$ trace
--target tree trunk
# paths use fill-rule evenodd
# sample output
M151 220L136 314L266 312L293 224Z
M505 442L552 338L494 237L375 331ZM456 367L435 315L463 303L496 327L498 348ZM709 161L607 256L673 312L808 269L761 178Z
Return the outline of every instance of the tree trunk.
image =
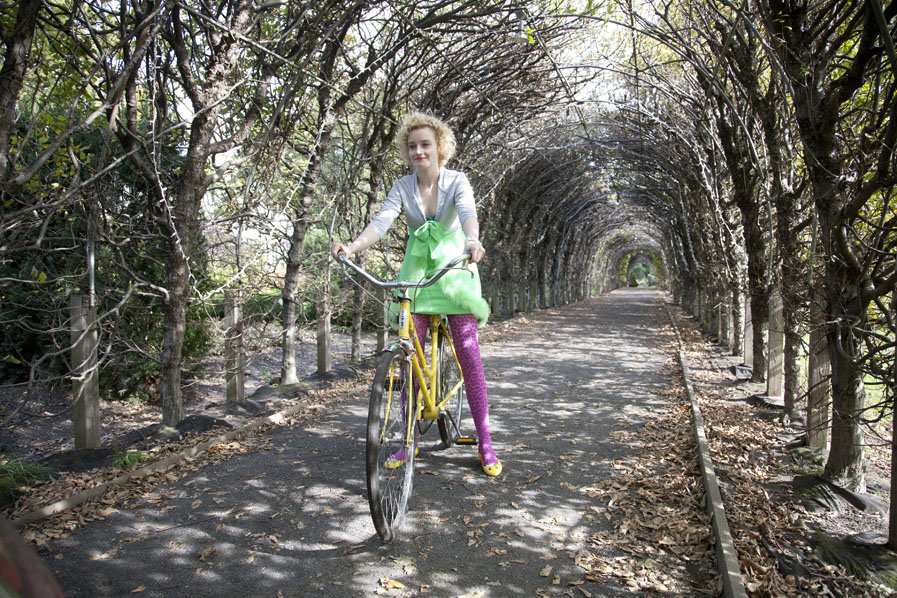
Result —
M364 287L356 287L353 294L352 323L352 333L350 359L351 363L356 363L360 361L361 357L362 333L363 323L363 312L366 301L366 295ZM362 255L357 256L357 262L362 268L366 267L368 262L366 254L362 252ZM359 280L359 283L366 286L365 282Z
M831 369L831 383L833 400L831 438L831 446L824 472L825 476L856 492L865 492L864 463L864 434L860 419L864 407L865 393L861 369L850 360L857 352L855 336L849 327L838 325L842 322L864 322L863 314L857 313L858 299L849 295L850 288L845 288L843 273L836 262L830 259L826 266L826 287L827 300L826 319L829 323L827 331Z
M39 11L43 5L42 0L22 0L17 3L16 21L10 37L4 40L6 51L3 60L3 66L0 70L0 182L5 181L9 168L9 150L10 132L15 118L15 107L22 87Z
M283 336L282 345L281 384L298 384L296 367L297 307L298 288L302 269L302 261L304 246L304 241L309 225L308 219L313 199L321 173L321 163L325 154L329 147L335 120L328 117L326 110L320 115L321 135L310 159L293 225L282 293L283 310L282 319Z
M744 335L745 319L743 295L739 287L735 286L731 292L731 316L730 320L731 324L730 339L731 351L732 355L737 357L743 355Z
M728 349L729 343L729 315L730 311L727 299L727 294L724 287L720 287L718 293L719 303L717 313L717 336L718 344L726 346Z
M753 365L751 381L760 383L765 382L767 367L767 345L766 330L769 318L764 316L768 313L768 296L765 290L761 291L751 294L751 314Z
M785 342L784 353L784 406L786 414L793 419L799 417L802 410L798 400L801 395L800 384L800 364L799 360L802 341L797 320L797 316L794 309L789 307L786 302L784 309Z
M182 351L186 328L186 317L188 265L179 245L173 241L169 250L168 279L168 297L164 304L163 341L161 359L162 393L162 424L168 426L173 426L179 423L184 417L181 383L181 371Z
M366 301L365 293L360 289L356 289L353 299L352 334L351 342L350 361L355 364L361 360L362 335L363 323L363 312Z
M186 327L186 312L190 289L190 263L199 232L199 217L202 198L208 185L206 169L211 153L211 145L218 122L222 99L230 93L228 79L237 63L241 46L240 36L227 36L215 49L207 66L205 86L193 105L194 115L191 123L189 144L171 213L173 218L169 223L169 253L167 295L165 302L162 359L162 385L163 425L174 426L183 419L183 405L181 389L182 352ZM254 3L244 2L236 4L231 27L237 33L245 31ZM179 62L191 59L185 48L177 53ZM181 64L182 69L189 70L193 65ZM179 13L175 9L172 18L179 19Z
M897 470L897 405L893 404L894 398L893 390L897 390L892 387L892 413L891 472L889 522L888 547L892 550L897 549L897 478L894 474ZM892 313L897 313L897 291L892 291L892 298L891 305ZM892 380L897 380L897 359L895 359L892 366ZM897 331L895 331L895 341L897 341Z
M830 425L831 398L830 365L825 329L824 311L821 296L817 291L811 299L810 310L810 322L808 366L807 443L810 447L819 451L827 451Z
M860 420L861 411L864 406L865 391L863 383L857 369L850 366L838 350L830 350L832 376L832 393L836 400L833 406L831 436L831 446L824 472L825 476L856 492L865 492L864 466L863 462L864 448L864 435ZM835 342L839 335L828 334L829 343Z

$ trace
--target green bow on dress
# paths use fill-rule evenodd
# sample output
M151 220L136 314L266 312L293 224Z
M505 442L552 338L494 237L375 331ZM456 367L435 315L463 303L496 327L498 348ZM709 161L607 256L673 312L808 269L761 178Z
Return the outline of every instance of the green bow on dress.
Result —
M412 312L426 314L473 314L482 326L488 318L489 306L482 298L479 276L474 264L466 268L459 268L450 272L430 287L412 290L409 294L412 301ZM432 220L410 232L405 256L398 280L417 282L429 277L440 267L463 252L465 236L460 226L449 232L442 223ZM397 305L392 303L390 309L390 322L395 326Z
M434 220L430 220L412 232L415 242L411 244L410 250L413 257L425 259L424 269L428 272L444 264L455 256L449 254L456 249L452 243L444 243L447 230L443 224Z

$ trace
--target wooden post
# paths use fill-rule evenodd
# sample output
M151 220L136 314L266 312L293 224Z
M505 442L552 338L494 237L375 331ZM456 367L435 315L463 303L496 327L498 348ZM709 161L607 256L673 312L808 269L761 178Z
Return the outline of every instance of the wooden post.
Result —
M784 397L784 352L785 344L784 325L783 302L781 289L777 286L770 293L769 306L769 313L767 359L767 387L766 396L771 397Z
M752 366L754 361L753 350L753 332L752 317L750 303L750 295L745 295L745 312L744 337L744 350L743 354L744 364Z
M729 347L729 306L726 300L725 301L726 293L724 289L719 295L718 322L718 327L717 336L719 344Z
M388 316L389 304L387 300L387 293L385 289L378 287L378 294L382 308L381 309L381 320L378 324L377 337L377 352L382 351L386 347L388 340L389 327Z
M736 354L735 350L736 344L736 331L735 324L736 326L735 311L733 311L739 307L733 302L727 304L727 315L726 319L727 323L727 342L730 352Z
M230 403L241 402L245 400L245 360L243 338L242 310L237 298L225 294L225 363L226 401Z
M323 270L324 284L318 289L317 304L317 333L316 337L317 359L317 372L320 376L330 371L332 367L332 354L331 316L332 310L330 277L332 261L327 257L323 257Z
M332 343L331 330L331 310L329 288L319 300L319 306L317 322L317 374L323 374L329 372L332 368L331 341Z
M91 449L100 447L100 424L99 391L97 364L97 354L98 336L96 323L96 306L91 304L90 295L72 295L70 300L71 337L72 341L73 406L74 440L76 449Z

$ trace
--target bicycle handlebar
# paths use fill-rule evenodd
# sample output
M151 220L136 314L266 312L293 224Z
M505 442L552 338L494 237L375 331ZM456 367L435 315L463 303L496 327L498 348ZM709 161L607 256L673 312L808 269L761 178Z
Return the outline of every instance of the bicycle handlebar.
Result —
M344 265L348 265L364 278L374 285L384 289L396 289L423 288L431 286L449 271L459 264L470 259L470 253L465 253L453 259L437 270L435 274L425 281L416 283L412 282L404 281L387 282L378 280L342 254L338 255L337 261Z

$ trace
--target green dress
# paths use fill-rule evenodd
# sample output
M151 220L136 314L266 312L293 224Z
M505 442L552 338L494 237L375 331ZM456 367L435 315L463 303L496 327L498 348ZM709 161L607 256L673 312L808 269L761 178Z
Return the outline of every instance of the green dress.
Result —
M411 313L432 314L473 314L477 319L480 328L488 321L489 306L482 297L479 275L475 264L469 264L467 268L450 271L432 286L421 289L409 289L408 293L412 300ZM405 256L399 275L399 280L417 282L429 278L437 269L464 252L466 237L460 226L453 231L447 231L444 225L433 219L429 219L424 224L409 235ZM390 311L392 316L396 316L397 308L394 303Z

